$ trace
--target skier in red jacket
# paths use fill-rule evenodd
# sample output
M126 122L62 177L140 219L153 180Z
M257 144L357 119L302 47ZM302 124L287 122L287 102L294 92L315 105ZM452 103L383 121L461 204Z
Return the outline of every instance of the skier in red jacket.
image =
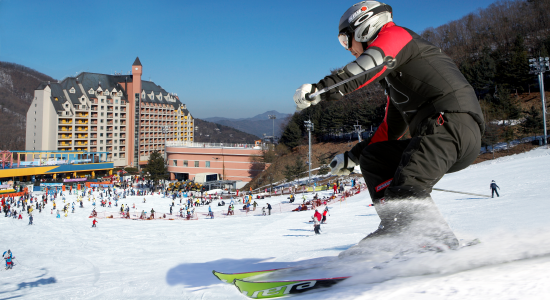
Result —
M452 249L459 247L458 240L430 196L433 187L445 174L461 170L469 166L477 157L481 146L481 137L485 128L482 112L475 91L462 74L453 60L440 49L409 29L394 24L392 7L377 1L362 1L349 8L339 20L338 38L342 46L357 59L314 84L305 84L297 89L294 98L298 109L305 109L322 101L338 101L345 95L371 84L379 83L388 95L384 119L373 136L357 144L350 150L336 156L330 164L332 175L348 175L356 165L360 167L376 210L381 220L379 227L359 243L367 249L379 239L391 237L399 241L405 249L423 239ZM402 138L408 127L411 138ZM309 96L318 91L327 91L312 98Z

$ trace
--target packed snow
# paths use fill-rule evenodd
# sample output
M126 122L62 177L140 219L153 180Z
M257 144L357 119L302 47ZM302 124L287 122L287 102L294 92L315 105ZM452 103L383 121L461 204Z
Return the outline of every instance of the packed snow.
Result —
M339 259L338 254L352 246L378 226L379 220L366 190L343 201L330 202L327 224L321 225L322 234L315 235L310 221L313 211L291 212L297 205L289 203L286 195L257 200L259 208L248 213L240 211L240 205L235 204L235 216L224 216L228 206L219 207L213 202L214 220L207 217L208 206L197 208L198 220L136 220L100 218L96 228L92 228L92 204L85 199L83 208L60 218L51 213L51 201L42 213L34 212L34 225L28 225L27 215L21 220L0 216L0 251L11 249L15 257L14 269L0 271L0 299L246 299L233 285L221 282L211 274L212 270L224 272L241 272L295 266L317 266L302 275L316 278L347 275L352 277L330 288L299 294L293 298L303 299L548 299L550 292L550 213L549 186L550 149L541 147L530 152L476 164L462 171L446 175L435 188L490 195L489 183L494 179L500 188L500 197L491 198L435 191L431 195L457 236L464 241L479 239L480 244L455 251L417 253L405 259L388 260L383 253ZM137 207L130 212L155 209L157 217L168 213L172 200L158 196L136 196L131 196L118 203ZM98 208L97 212L116 215L120 207ZM269 202L274 207L270 216L262 216L261 209ZM74 202L77 196L67 196L67 202ZM330 195L331 191L319 193L321 197ZM302 203L302 195L298 194L296 203ZM174 214L181 207L177 199ZM58 206L63 202L58 198Z

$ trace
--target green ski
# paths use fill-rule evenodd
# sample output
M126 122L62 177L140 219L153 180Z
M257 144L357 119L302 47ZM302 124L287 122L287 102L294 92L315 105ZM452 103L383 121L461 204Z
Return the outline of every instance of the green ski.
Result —
M280 270L288 269L286 268L278 268L280 269L263 270L250 272L236 273L224 273L218 272L214 270L214 271L211 272L220 280L224 282L231 283L233 283L234 280L239 279L244 279L253 277L270 273Z
M315 289L329 287L350 277L337 277L335 278L314 279L306 280L284 281L251 282L240 279L236 279L234 283L242 294L254 299L275 298L305 292Z

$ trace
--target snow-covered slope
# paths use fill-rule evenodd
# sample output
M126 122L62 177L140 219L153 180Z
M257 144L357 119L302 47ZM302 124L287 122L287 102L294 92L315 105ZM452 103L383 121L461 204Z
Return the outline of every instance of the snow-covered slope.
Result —
M330 215L321 235L315 236L309 221L313 212L289 212L286 196L257 201L261 208L249 214L239 213L235 216L224 217L216 205L211 207L216 211L216 219L207 219L202 213L208 209L201 206L198 221L159 220L151 221L100 219L97 228L91 228L91 202L84 201L86 207L59 219L50 213L51 202L42 214L35 213L35 225L29 227L27 218L22 220L0 217L0 250L12 249L16 258L14 270L0 271L0 298L43 299L245 299L233 285L220 283L210 271L239 272L324 262L330 269L314 271L316 276L335 275L355 275L327 291L299 294L298 299L546 299L550 296L550 217L549 183L550 150L541 148L531 152L474 165L463 171L447 175L437 184L437 188L483 194L490 194L489 183L494 179L501 188L499 198L487 198L434 191L432 196L460 239L480 238L481 244L456 251L418 254L405 261L392 261L381 268L372 268L379 260L362 257L339 260L335 257L375 229L379 221L367 192L363 192L343 202L329 203ZM170 199L147 196L147 203L142 203L143 197L131 197L118 203L136 204L138 210L168 212ZM261 209L268 202L273 205L272 216L261 216ZM117 207L104 209L116 213Z

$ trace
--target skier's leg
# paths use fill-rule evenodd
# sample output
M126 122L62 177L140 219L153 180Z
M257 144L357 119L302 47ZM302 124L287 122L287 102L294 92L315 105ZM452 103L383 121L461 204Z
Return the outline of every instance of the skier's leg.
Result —
M495 190L496 195L497 193L497 197L499 197L499 194L496 188Z
M479 127L472 117L466 114L445 114L444 123L438 126L436 117L423 121L418 131L418 135L410 140L381 142L378 146L374 147L377 143L365 148L361 156L361 168L376 208L381 220L380 229L367 237L373 237L398 234L403 234L412 238L419 237L430 238L454 248L458 245L458 241L435 205L430 196L431 189L441 178L444 174L461 170L473 162L479 153L481 136ZM394 156L403 149L396 169ZM392 169L396 172L391 175L387 175ZM383 170L385 162L387 170Z

